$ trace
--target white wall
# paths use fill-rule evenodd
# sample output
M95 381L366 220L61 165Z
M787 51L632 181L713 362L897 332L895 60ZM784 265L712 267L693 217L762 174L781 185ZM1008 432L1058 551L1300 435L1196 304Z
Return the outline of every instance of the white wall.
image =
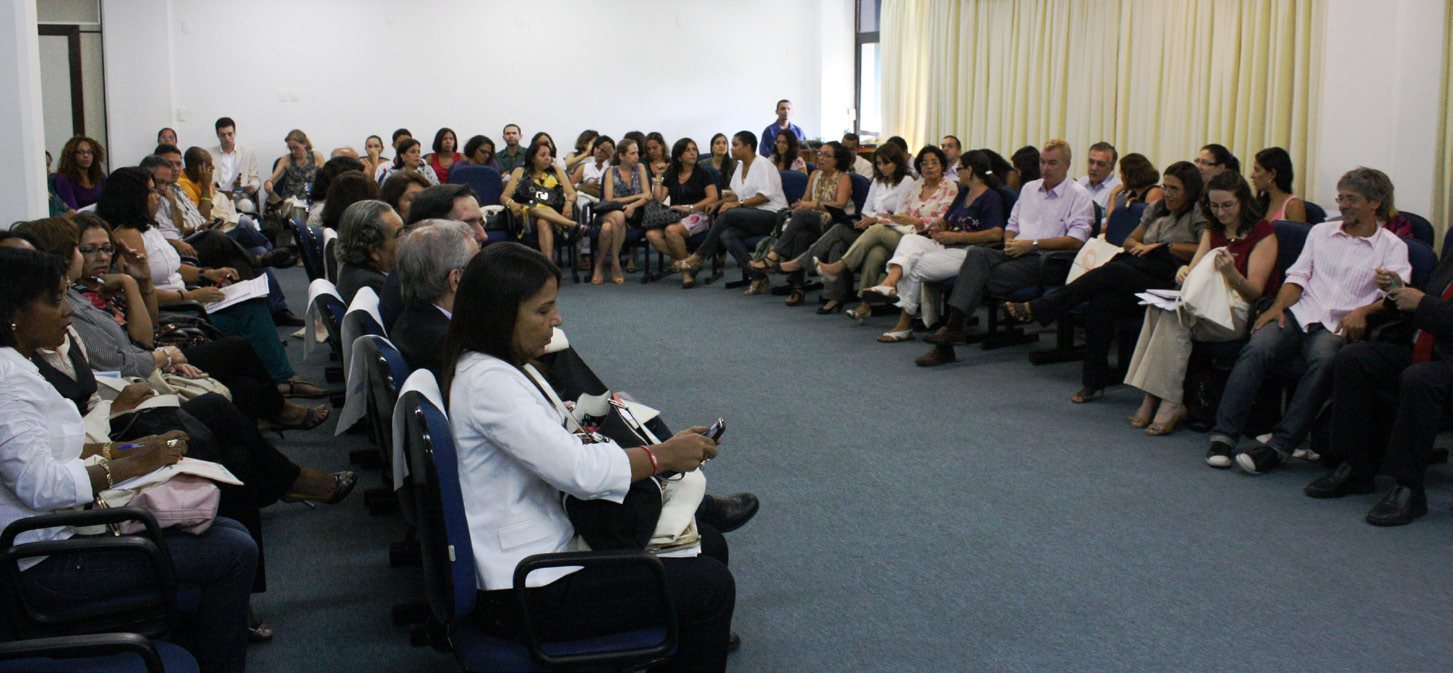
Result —
M1387 172L1396 187L1395 198L1398 208L1430 217L1439 128L1445 0L1328 0L1317 168L1312 198L1331 211L1338 177L1359 164Z
M224 114L238 120L240 141L256 149L264 163L285 152L283 137L291 128L302 128L322 153L343 145L361 148L365 137L405 126L428 145L439 126L453 127L461 140L480 132L501 143L500 130L505 123L520 123L527 135L546 129L565 150L587 126L617 137L628 130L661 131L668 139L689 135L703 146L713 133L766 127L779 97L795 100L795 120L813 137L823 123L818 29L821 0L610 0L557 0L533 3L493 0L457 0L422 3L381 0L255 1L244 4L220 0L129 0L104 2L108 103L115 166L135 162L152 146L157 129L173 125L183 145L214 145L213 121Z
M14 142L9 151L0 153L0 227L7 228L12 222L42 217L49 213L44 162L44 131L40 82L39 46L35 0L0 0L0 36L0 102L0 126Z

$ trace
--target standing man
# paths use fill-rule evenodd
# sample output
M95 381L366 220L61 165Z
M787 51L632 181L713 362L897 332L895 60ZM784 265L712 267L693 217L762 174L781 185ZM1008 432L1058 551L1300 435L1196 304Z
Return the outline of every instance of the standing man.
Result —
M502 135L507 147L497 153L495 158L499 166L502 178L507 178L513 170L524 163L524 151L519 144L523 132L517 124L507 124L502 131Z
M1093 144L1089 149L1087 163L1087 175L1077 181L1088 190L1095 203L1100 206L1102 212L1108 209L1108 202L1110 194L1121 182L1115 170L1118 159L1118 152L1112 144L1103 141Z
M236 123L229 117L221 117L215 123L215 131L220 144L208 150L215 166L213 177L217 190L231 197L237 210L246 213L256 212L256 194L262 183L255 153L250 149L236 144Z
M806 141L805 135L801 128L789 121L793 110L791 100L783 99L776 104L776 110L777 120L765 128L761 136L757 151L759 155L770 158L775 140L779 132L783 130L789 130L795 134L799 141Z
M845 133L841 141L845 151L849 152L854 158L852 172L872 180L874 176L873 162L859 154L860 139L857 133Z

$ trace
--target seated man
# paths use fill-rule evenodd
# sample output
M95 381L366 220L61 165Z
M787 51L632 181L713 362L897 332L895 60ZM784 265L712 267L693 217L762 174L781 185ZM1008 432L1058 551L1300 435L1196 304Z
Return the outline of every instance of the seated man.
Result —
M951 135L945 135L941 141L940 148L944 153L947 160L943 173L943 179L952 182L958 182L957 171L961 168L962 150L962 143L958 137Z
M511 123L503 127L502 136L506 146L496 154L496 158L502 177L507 176L516 168L525 163L524 154L525 148L520 145L522 131L518 125Z
M791 101L783 98L776 104L776 111L777 119L766 127L760 137L760 144L757 148L757 154L763 157L771 158L773 149L778 133L785 130L790 131L801 141L806 140L803 130L798 126L790 122L793 109Z
M444 219L462 222L469 226L475 241L481 248L487 243L487 237L483 229L483 214L473 190L465 184L445 184L430 187L418 192L412 200L404 227L405 234L420 226L427 226L426 220ZM393 324L403 312L404 304L397 270L387 274L380 296L379 312L386 329L392 329Z
M452 314L455 296L464 267L480 249L469 226L461 222L435 219L422 222L399 242L395 267L405 309L392 326L390 337L412 369L428 368L437 377L443 377L442 360L444 341Z
M236 210L246 213L256 213L256 195L262 184L256 156L252 150L236 143L236 123L229 117L221 117L214 123L219 144L208 150L216 162L217 169L214 175L216 189L232 198Z
M1089 148L1087 164L1087 175L1077 181L1089 191L1095 203L1099 205L1102 211L1108 210L1109 198L1113 188L1121 184L1116 168L1119 153L1111 143L1101 141L1094 144Z
M859 153L860 139L857 133L845 133L841 140L844 150L850 153L854 158L852 172L872 180L874 177L873 162Z
M933 348L915 361L921 366L934 366L955 360L954 345L968 342L968 336L964 329L965 322L988 293L1003 294L1020 288L1053 284L1064 279L1044 279L1043 274L1048 251L1077 251L1089 237L1094 216L1093 200L1083 186L1067 178L1072 153L1067 141L1057 139L1046 142L1040 155L1042 178L1025 184L1009 215L1004 231L1004 249L976 246L969 247L947 303L949 308L946 324L938 331L923 337Z
M363 200L352 204L343 212L339 226L335 254L339 263L337 290L344 303L351 305L357 292L366 286L378 294L387 274L393 269L397 245L403 226L402 220L385 202L374 200Z
M1411 276L1406 245L1396 235L1384 229L1377 218L1391 207L1392 184L1383 172L1360 167L1343 175L1337 185L1342 221L1319 224L1311 229L1300 257L1286 273L1284 283L1273 304L1253 323L1251 339L1240 353L1225 385L1205 462L1212 467L1229 468L1233 454L1237 465L1248 474L1260 474L1279 466L1303 440L1329 393L1333 360L1343 343L1361 338L1369 315L1383 310L1383 293L1375 283L1377 269L1384 268L1404 279ZM1236 445L1267 371L1275 364L1301 354L1307 365L1285 412L1267 443L1236 454Z

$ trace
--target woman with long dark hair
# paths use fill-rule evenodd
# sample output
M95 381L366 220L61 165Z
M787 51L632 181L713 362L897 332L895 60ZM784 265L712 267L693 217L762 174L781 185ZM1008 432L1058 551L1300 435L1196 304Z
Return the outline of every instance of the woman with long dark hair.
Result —
M553 254L555 233L578 226L572 218L576 197L575 191L564 171L555 162L549 136L531 143L524 154L524 164L514 169L509 176L501 198L502 203L517 217L527 221L528 227L536 232L539 249L547 254Z
M699 153L695 142L689 138L682 138L674 144L671 154L671 162L665 174L663 184L654 187L654 198L663 202L669 198L672 208L686 215L708 212L719 199L718 189L712 178L698 163ZM687 241L689 235L685 226L678 220L662 227L648 228L645 235L653 247L671 257L673 268L682 269L682 286L688 288L695 285L694 271L681 267L680 262L689 256Z
M55 194L69 207L76 210L95 203L99 196L106 177L104 163L106 156L104 148L95 139L77 135L67 142L63 149L55 180Z
M446 127L438 130L431 146L432 152L423 158L436 177L440 184L447 183L450 168L457 162L464 160L464 155L458 151L459 145L456 133L451 129Z
M1305 222L1307 218L1305 202L1292 193L1294 174L1292 162L1289 154L1281 147L1271 147L1262 150L1255 155L1251 177L1252 186L1256 192L1258 201L1268 221L1273 222L1282 220L1300 222Z

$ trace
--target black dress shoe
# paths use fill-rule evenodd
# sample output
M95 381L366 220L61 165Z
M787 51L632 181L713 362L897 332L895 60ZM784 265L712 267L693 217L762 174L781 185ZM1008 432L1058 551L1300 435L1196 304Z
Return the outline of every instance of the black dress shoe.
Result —
M711 526L724 533L736 530L753 518L760 506L758 498L750 493L740 493L727 496L710 496L710 503L704 500L697 513L697 518L703 523Z
M1315 498L1338 498L1346 495L1371 493L1375 491L1374 478L1363 475L1357 475L1353 473L1350 463L1344 462L1331 473L1316 480L1305 487L1304 492L1307 496Z
M283 327L301 327L305 325L305 321L298 317L288 309L283 309L272 314L275 325Z
M735 632L730 632L726 650L730 653L740 649L742 642L741 637Z
M1367 523L1378 526L1393 526L1404 525L1427 513L1426 496L1423 488L1411 488L1399 484L1386 494L1366 515Z
M278 247L260 256L257 263L252 266L259 267L290 268L298 262L299 258L295 251L290 247Z

